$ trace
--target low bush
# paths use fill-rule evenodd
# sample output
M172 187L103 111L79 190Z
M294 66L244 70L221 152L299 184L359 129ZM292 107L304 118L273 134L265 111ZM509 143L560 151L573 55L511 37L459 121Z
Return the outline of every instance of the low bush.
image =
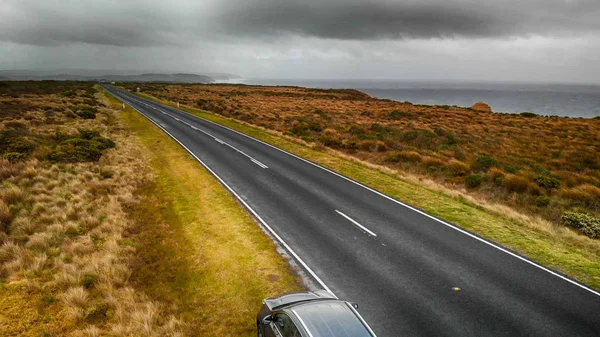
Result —
M516 173L523 169L523 166L521 165L516 165L514 166L509 164L505 164L504 166L504 170L509 173L515 174Z
M438 158L426 156L422 158L422 163L426 168L431 169L435 169L440 168L444 166L444 162Z
M11 129L0 131L0 158L3 158L13 163L19 161L24 160L33 150L36 146L36 143L28 139L23 135L27 134L27 130L20 130Z
M595 239L600 238L600 219L595 218L592 216L587 214L574 212L565 212L561 219L564 225L575 229L587 236Z
M410 112L405 112L397 110L393 110L387 114L387 118L390 119L394 120L407 119L413 118L413 114Z
M493 167L489 170L488 174L489 180L492 182L496 183L496 181L503 181L504 179L505 173L501 170L497 168Z
M593 208L600 208L600 188L596 186L589 184L583 184L570 189L567 189L561 192L561 196L565 198L573 200L581 203L588 207Z
M95 119L98 109L94 107L85 105L80 105L82 106L77 106L74 111L76 115L77 115L81 118L86 119Z
M76 92L70 89L69 90L65 90L62 94L62 96L67 97L74 97L78 94Z
M327 135L320 137L318 140L325 146L332 148L339 148L343 147L343 145L342 141L338 138L333 137L328 135Z
M560 182L557 178L547 175L541 175L537 177L534 180L538 185L539 186L548 190L557 189L560 187Z
M5 232L8 228L9 225L12 220L12 215L8 206L4 201L0 200L0 232L4 231Z
M90 274L86 274L83 278L82 284L85 289L88 289L93 286L96 282L96 278L95 276Z
M372 152L384 152L388 150L387 146L384 142L380 141L368 140L364 140L366 141L360 141L357 145L358 149L365 151Z
M446 171L452 176L464 176L470 172L470 169L468 165L460 161L453 159L446 165Z
M534 117L538 117L538 115L534 113L530 112L521 112L520 115L521 116L529 118Z
M550 198L547 196L539 196L536 200L535 202L537 207L541 208L544 207L548 206L550 203Z
M397 163L398 162L419 162L422 160L422 156L418 153L413 151L403 151L399 152L388 152L384 160L387 162Z
M20 129L26 129L26 125L20 122L13 121L9 121L4 123L4 127L7 129L19 130Z
M58 145L48 153L48 159L52 162L81 162L98 161L102 154L102 150L115 147L115 143L110 139L100 136L98 132L87 130L79 130L79 136L70 136L59 133L57 133L57 137L60 141Z
M503 183L505 187L508 192L513 192L522 193L528 190L531 184L527 178L515 175L510 174L505 177Z
M7 160L12 163L25 160L27 158L27 154L26 153L8 152L6 153L4 153L1 157Z
M497 163L495 159L487 155L482 155L478 157L477 157L473 163L471 164L471 168L475 171L485 172L489 170L491 167L496 165Z
M466 176L464 180L466 187L471 188L475 188L479 186L480 186L484 179L484 176L475 174L469 174L471 175Z

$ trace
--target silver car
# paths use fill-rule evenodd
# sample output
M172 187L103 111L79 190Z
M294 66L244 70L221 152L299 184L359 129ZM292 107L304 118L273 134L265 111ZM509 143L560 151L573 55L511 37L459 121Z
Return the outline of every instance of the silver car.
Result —
M357 311L357 304L339 300L326 290L320 290L313 292L294 293L275 298L265 299L257 317L257 332L259 337L375 337L374 333Z

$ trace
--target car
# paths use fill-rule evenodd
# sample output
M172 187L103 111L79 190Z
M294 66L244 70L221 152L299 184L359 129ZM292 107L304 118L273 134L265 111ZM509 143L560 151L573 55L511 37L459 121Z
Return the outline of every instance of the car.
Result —
M357 311L358 304L340 300L325 289L314 291L293 293L274 298L266 298L257 316L257 337L377 337L366 322Z

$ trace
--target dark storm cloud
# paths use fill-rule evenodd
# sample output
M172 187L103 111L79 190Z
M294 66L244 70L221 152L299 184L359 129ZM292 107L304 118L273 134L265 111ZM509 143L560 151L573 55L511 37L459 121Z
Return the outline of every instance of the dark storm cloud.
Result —
M275 35L287 33L325 38L356 40L383 39L401 39L451 37L489 37L520 36L532 34L549 35L596 31L600 30L600 1L556 0L525 0L426 1L344 0L322 1L307 0L297 1L265 0L248 0L241 3L224 3L216 8L215 15L220 18L220 29L231 34L248 35Z
M155 46L186 43L219 38L226 35L245 38L293 35L349 40L405 39L496 37L538 35L548 36L591 33L600 31L600 0L432 0L428 1L404 0L247 0L243 1L225 0L189 1L184 0L158 1L114 1L110 0L98 1L61 1L3 0L0 4L0 41L10 41L18 44L41 45L55 45L75 43L121 46Z

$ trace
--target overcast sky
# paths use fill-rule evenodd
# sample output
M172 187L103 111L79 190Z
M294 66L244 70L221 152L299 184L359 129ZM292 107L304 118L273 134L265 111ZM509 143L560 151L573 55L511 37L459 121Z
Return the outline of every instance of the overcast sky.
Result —
M160 1L122 0L0 0L0 69L104 69L116 71L193 72L228 72L247 78L326 78L543 81L600 83L600 0L232 0L164 0Z

